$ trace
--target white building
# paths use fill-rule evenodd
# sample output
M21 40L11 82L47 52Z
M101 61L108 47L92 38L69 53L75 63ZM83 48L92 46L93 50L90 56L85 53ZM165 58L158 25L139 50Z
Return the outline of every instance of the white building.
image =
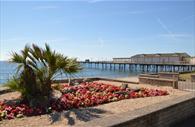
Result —
M113 58L113 62L123 62L140 63L179 63L177 64L184 63L189 63L190 61L190 56L186 53L158 53L156 54L138 54L133 56L129 58Z
M195 64L195 57L191 57L190 62L190 64Z

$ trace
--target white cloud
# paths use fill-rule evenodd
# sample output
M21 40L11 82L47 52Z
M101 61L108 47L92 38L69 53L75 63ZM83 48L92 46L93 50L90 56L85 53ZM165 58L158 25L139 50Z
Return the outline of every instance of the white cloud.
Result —
M175 40L177 40L174 33L170 30L166 24L159 18L158 17L157 21L160 25L162 28L163 29L165 30L167 34L165 34Z
M172 32L167 26L167 24L166 26L160 18L158 18L157 21L160 25L170 36L174 34Z
M165 34L161 34L158 36L163 37L164 37L172 39L178 42L179 40L180 42L180 40L185 38L186 40L186 38L190 39L194 36L192 34L186 33L176 33L172 32L172 30L168 28L168 26L159 18L158 17L157 21L160 25L162 28L163 29L164 29L166 33Z

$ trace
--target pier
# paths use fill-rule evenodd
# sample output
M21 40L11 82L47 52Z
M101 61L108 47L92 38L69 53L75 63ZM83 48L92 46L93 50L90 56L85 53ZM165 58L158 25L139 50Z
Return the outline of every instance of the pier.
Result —
M86 68L90 68L106 70L113 70L126 71L143 72L190 72L195 71L195 64L187 64L165 63L138 63L122 62L104 61L80 61L80 64L84 66Z

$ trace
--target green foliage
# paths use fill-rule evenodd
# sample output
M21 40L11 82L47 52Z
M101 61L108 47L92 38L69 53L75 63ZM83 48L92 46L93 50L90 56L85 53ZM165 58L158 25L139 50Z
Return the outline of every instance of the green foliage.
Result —
M3 85L7 87L8 87L13 90L16 91L18 91L22 93L23 94L27 93L26 92L25 88L20 85L20 79L18 79L14 76L15 77L11 77L13 78L9 80Z
M51 50L51 48L46 43L44 49L34 44L31 47L27 45L25 47L21 52L20 54L16 53L17 52L12 53L11 63L12 62L18 63L17 76L17 78L14 77L14 78L6 83L7 86L14 90L20 91L21 92L23 97L27 99L28 101L39 102L41 96L45 98L45 97L48 99L44 99L45 100L49 99L48 98L51 91L51 87L52 81L55 77L58 72L62 72L65 73L70 74L78 72L81 68L79 64L76 59L69 58L61 54ZM38 98L38 99L34 101L34 98Z

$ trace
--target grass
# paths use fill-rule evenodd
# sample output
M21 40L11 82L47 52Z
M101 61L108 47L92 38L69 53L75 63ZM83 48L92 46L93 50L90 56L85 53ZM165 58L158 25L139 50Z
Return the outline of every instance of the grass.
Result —
M186 80L184 81L188 80L191 80L191 75L194 74L195 74L195 72L191 72L189 73L184 73L179 75L179 78L182 80Z

